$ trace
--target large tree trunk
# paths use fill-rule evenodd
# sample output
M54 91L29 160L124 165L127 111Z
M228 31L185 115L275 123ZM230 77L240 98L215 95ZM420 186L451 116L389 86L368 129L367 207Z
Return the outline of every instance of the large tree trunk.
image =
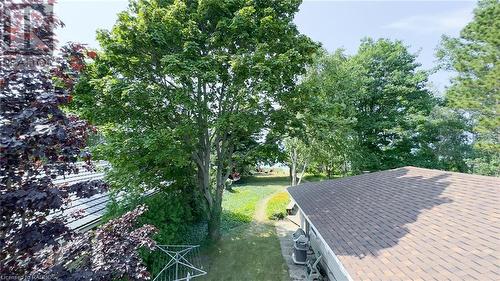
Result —
M207 115L203 115L204 112L211 110L208 102L206 86L198 79L197 92L197 100L199 109L197 120L200 130L198 151L195 156L198 170L199 184L207 203L207 208L206 212L208 221L208 239L215 241L220 238L221 217L222 213L222 198L226 181L229 177L232 166L231 158L233 153L233 147L229 138L229 132L227 131L210 128ZM219 103L218 114L227 111L231 112L237 109L234 108L235 104L231 104L231 109L224 107L224 103ZM213 169L210 164L214 162L216 168L215 183L213 183ZM212 154L214 147L216 153L215 158Z
M206 207L205 211L208 222L208 238L212 240L217 240L220 235L219 227L220 229L221 205L221 197L217 189L214 194L212 187L210 169L211 171L211 146L210 135L207 128L206 128L200 132L199 145L198 149L194 155L194 157L197 167L198 181L198 185L206 203Z
M219 166L217 166L217 180L216 187L213 193L210 180L210 165L205 165L205 163L209 163L210 159L210 154L208 151L208 155L205 155L206 158L202 166L198 164L198 175L199 185L204 196L206 203L207 208L206 212L208 221L208 239L214 241L218 240L220 237L221 215L222 213L222 198L224 187L222 183L222 179L221 172L219 172Z
M209 240L213 241L217 241L220 237L221 236L220 229L221 225L222 205L221 206L222 200L222 193L221 191L221 195L216 195L214 199L214 203L212 208L210 211L210 217L208 221L208 236Z
M213 200L213 205L210 214L210 218L208 224L208 238L212 241L216 241L220 238L221 234L220 232L222 211L222 200L224 189L225 188L224 183L226 179L225 176L226 174L222 165L217 165L216 182L216 191Z
M205 169L205 167L203 166L198 165L198 184L203 195L206 203L207 211L206 209L207 217L209 220L211 215L210 213L214 202L210 191L210 178L209 169Z
M223 136L217 139L215 144L216 152L216 187L212 207L210 211L210 216L208 224L208 238L212 241L217 241L220 237L221 233L220 233L222 209L222 198L225 187L225 183L230 174L232 163L231 159L233 151L227 139L227 134L224 134Z

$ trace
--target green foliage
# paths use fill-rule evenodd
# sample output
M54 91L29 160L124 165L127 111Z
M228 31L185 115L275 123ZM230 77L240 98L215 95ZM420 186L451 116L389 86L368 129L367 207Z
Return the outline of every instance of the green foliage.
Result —
M420 120L416 120L418 127L417 127L419 147L415 154L415 165L422 167L432 168L450 171L465 172L470 172L468 161L472 158L472 150L470 138L471 126L464 116L448 108L436 106L428 116L419 116Z
M282 99L294 89L298 77L303 73L317 47L309 38L299 33L292 21L301 1L283 1L271 2L238 0L234 1L176 1L140 0L131 2L129 9L119 14L119 18L112 30L99 32L98 39L103 50L94 63L87 68L87 76L76 89L75 100L78 111L98 125L107 128L102 150L116 170L114 179L121 182L119 186L157 186L160 182L182 179L184 175L197 175L197 186L202 194L215 238L221 211L221 197L226 179L233 167L232 156L235 150L243 163L249 158L261 131L269 125Z
M361 80L356 103L356 124L354 128L357 134L360 150L364 158L356 164L355 170L382 170L412 164L415 158L411 151L416 148L412 138L415 132L416 125L413 121L416 117L428 115L435 104L432 94L426 86L428 78L428 73L418 69L419 65L416 61L416 55L409 52L407 47L400 41L391 41L383 39L376 41L368 39L362 42L358 52L352 59L354 63L360 66L360 76Z
M206 231L199 231L201 223L202 216L201 212L196 213L197 207L189 204L190 200L186 199L186 194L180 193L174 184L168 191L163 191L142 200L139 196L128 196L119 203L115 202L107 205L107 212L104 217L104 222L120 216L140 204L145 204L149 209L137 219L139 225L154 225L158 231L152 238L159 244L199 244L204 240ZM151 251L141 250L140 253L142 259L147 266L149 271L154 275L158 273L161 268L157 268L158 264L157 262L162 254L157 251Z
M277 193L270 198L267 205L266 210L266 215L269 219L278 220L283 219L287 216L286 209L287 205L290 203L290 199L289 195L286 191L282 191Z
M174 192L160 192L152 196L141 200L134 196L130 200L120 201L120 203L115 202L108 205L107 211L103 219L106 221L118 217L134 208L136 205L145 204L149 209L138 218L138 224L149 224L154 226L158 229L158 233L153 237L156 242L160 244L172 244L185 243L189 242L191 225L197 222L202 218L199 213L193 212L193 207L186 203L187 201L182 194Z
M307 182L311 182L327 180L331 178L332 177L328 177L328 175L318 174L319 173L315 174L311 174L304 176L304 181Z
M306 137L312 160L310 171L317 173L324 172L330 179L337 175L356 174L365 171L383 170L408 165L422 166L431 168L468 171L466 160L470 157L469 141L468 137L469 124L463 117L439 107L439 102L427 87L428 72L421 70L416 58L401 41L363 39L356 55L346 56L341 49L332 54L324 54L318 57L310 69L299 89L303 96L298 101L302 107L299 111L303 121L302 129Z
M498 113L500 109L500 91L500 67L498 63L500 56L500 3L496 0L480 0L474 12L474 18L461 32L459 38L443 37L442 45L437 54L445 68L456 71L457 76L452 79L452 85L446 90L446 104L472 119L474 138L474 159L470 162L473 167L473 172L488 175L499 175L500 167L500 117Z
M324 171L330 179L335 174L347 174L349 170L349 163L355 161L357 154L356 147L357 139L353 127L356 121L355 116L356 103L359 86L359 67L352 63L342 50L338 50L331 55L325 54L319 56L311 67L300 89L303 95L303 112L312 159L309 171Z
M257 140L253 138L244 137L235 145L235 149L233 153L232 159L234 170L242 175L251 175L251 170L254 169L257 164L264 159L265 159L265 155L260 148L260 144Z

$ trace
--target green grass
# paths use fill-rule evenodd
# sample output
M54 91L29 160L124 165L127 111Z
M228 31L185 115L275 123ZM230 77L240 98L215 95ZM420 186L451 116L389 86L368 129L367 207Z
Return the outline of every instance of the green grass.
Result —
M238 187L238 186L242 187L249 186L262 186L271 185L288 186L289 184L289 180L288 176L265 175L259 175L257 176L246 176L241 178L233 187Z
M275 232L274 226L255 222L254 218L257 204L266 197L284 190L288 183L288 177L276 177L267 176L247 177L232 186L233 192L225 191L223 196L222 233L222 239L214 244L204 240L206 236L206 222L195 223L190 215L183 206L181 200L173 200L162 193L143 200L149 207L149 211L138 220L140 224L146 223L155 225L159 231L153 238L160 244L201 244L202 263L209 274L199 280L288 280L287 267L282 257L278 238ZM154 277L164 266L157 261L165 255L158 251L151 252L143 250L140 254ZM117 206L108 210L107 218L109 219L120 215L132 207Z
M273 195L269 200L266 209L266 216L270 219L281 219L285 218L286 214L286 208L289 203L290 203L290 199L289 195L286 191L282 191Z
M305 175L303 179L303 182L312 182L319 181L328 180L328 177L326 175L318 174L308 174L310 175Z
M324 174L306 174L303 179L301 183L310 182L322 181L326 180L330 180L345 177L342 175L332 175L331 179L330 177L329 179L328 176Z
M226 233L232 229L246 223L251 222L255 213L256 204L261 200L270 195L283 189L286 184L287 180L285 177L247 177L242 184L233 185L233 192L225 192L222 204L223 208L222 223L222 232Z
M229 235L225 236L217 243L204 248L202 253L203 257L202 261L207 270L208 274L200 278L200 280L226 281L255 280L270 281L289 280L287 268L282 256L279 241L274 226L265 224L256 225L250 224L249 226L237 228Z
M207 276L200 277L200 280L288 280L287 267L282 256L279 241L273 225L252 221L255 214L255 210L258 202L273 194L284 190L288 183L288 177L277 177L264 176L246 178L239 184L233 186L234 192L228 192L224 194L223 205L223 238L215 244L205 245L202 250L203 262L208 272Z

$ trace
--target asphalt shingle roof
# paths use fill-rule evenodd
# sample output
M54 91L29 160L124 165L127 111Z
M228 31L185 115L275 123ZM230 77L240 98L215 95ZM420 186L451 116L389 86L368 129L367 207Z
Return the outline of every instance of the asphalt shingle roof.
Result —
M500 280L500 178L457 173L411 167L405 167L397 169L366 174L334 180L304 184L287 188L290 194L322 236L354 280Z

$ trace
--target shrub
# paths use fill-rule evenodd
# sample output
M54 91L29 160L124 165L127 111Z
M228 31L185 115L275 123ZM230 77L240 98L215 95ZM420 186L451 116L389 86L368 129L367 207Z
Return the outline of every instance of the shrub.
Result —
M192 194L181 192L180 188L186 188L186 186L181 187L175 184L156 194L146 198L141 198L134 194L125 200L120 202L113 201L108 205L107 212L104 217L104 221L113 219L132 209L137 205L144 204L148 209L137 218L138 225L152 225L158 230L152 238L158 245L171 244L200 244L206 235L206 225L200 222L202 218L201 212L195 207L195 199L191 197ZM140 256L153 277L162 269L158 267L158 261L164 254L157 251L153 251L141 250Z
M284 219L286 216L286 207L289 203L290 202L290 198L287 192L283 191L275 194L269 200L266 209L266 214L269 219L276 220Z
M156 244L150 237L156 231L155 227L148 225L143 225L138 228L135 227L137 218L148 209L144 206L138 206L133 210L126 213L119 217L109 221L95 231L91 231L84 233L76 239L69 241L63 246L52 267L47 271L41 271L58 277L56 280L150 280L150 275L139 254L139 249L148 250L153 250Z
M148 224L154 226L160 231L152 238L160 244L172 244L188 242L186 236L190 229L190 225L196 222L200 219L200 215L193 210L190 204L182 194L175 192L160 191L160 192L150 197L144 198L140 200L126 200L127 204L119 203L114 201L108 205L107 212L104 216L104 222L114 218L132 209L139 204L145 204L149 209L138 218L138 225Z

